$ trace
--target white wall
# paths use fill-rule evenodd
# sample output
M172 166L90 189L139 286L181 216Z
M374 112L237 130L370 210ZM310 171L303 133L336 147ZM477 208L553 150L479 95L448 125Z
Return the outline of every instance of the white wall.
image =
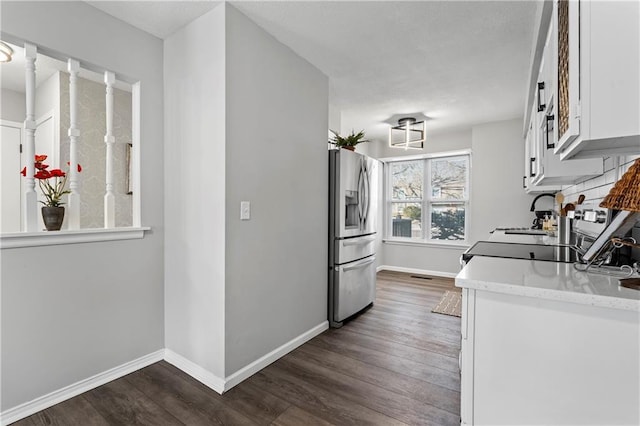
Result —
M163 166L163 98L162 45L161 41L103 13L83 2L2 2L2 38L12 42L19 38L140 80L142 88L141 111L141 149L142 223L153 228L140 240L12 249L1 249L1 389L2 393L1 410L5 410L158 350L164 347L163 316L163 187L158 172Z
M0 89L0 119L2 119L21 123L25 121L26 105L25 94L8 89Z
M432 135L425 143L425 147L422 151L414 150L407 151L390 148L381 144L374 147L373 152L390 156L397 156L448 151L471 148L472 152L470 181L471 193L469 212L469 230L468 241L470 245L479 240L487 240L490 231L499 226L528 226L532 219L529 207L533 197L525 193L522 187L522 159L524 155L524 146L521 135L522 119L504 121L477 125L469 130L460 130ZM449 273L456 273L460 270L459 259L466 247L450 247L417 245L387 242L382 244L380 265L410 269Z
M219 378L224 378L225 270L225 62L225 5L221 4L165 40L165 149L168 160L165 170L170 178L165 181L166 238L165 243L165 309L166 347L202 367Z
M456 273L459 269L459 258L466 247L448 247L384 242L381 246L378 265L400 268L449 273ZM427 134L427 139L422 150L407 150L388 147L387 142L373 142L369 144L365 144L372 154L379 158L394 157L452 151L471 148L472 142L472 133L470 129L459 129L454 131L439 133L432 135ZM380 237L384 235L384 227L380 225ZM383 218L381 214L379 223L383 224ZM358 150L363 150L359 145Z
M472 130L472 162L470 212L470 241L486 240L489 236L489 232L499 226L516 227L530 226L534 216L529 210L533 196L526 194L522 186L524 147L522 136L522 118L490 123L474 126Z
M35 113L36 121L46 120L46 122L38 125L35 136L36 154L43 154L48 156L46 163L53 168L60 168L60 157L59 153L60 141L59 127L60 119L60 72L54 72L48 79L40 83L36 90ZM43 227L43 221L39 224Z
M301 334L327 321L328 156L326 150L328 119L328 79L322 73L263 30L231 6L227 6L227 57L226 236L226 338L225 363L227 376ZM240 201L251 201L251 221L239 221Z
M463 149L467 149L471 147L471 129L458 129L430 134L427 128L426 140L423 149L416 149L406 150L398 148L393 148L388 146L388 141L373 141L369 143L362 144L357 147L357 150L362 152L375 158L395 157L409 155L416 155L452 151Z

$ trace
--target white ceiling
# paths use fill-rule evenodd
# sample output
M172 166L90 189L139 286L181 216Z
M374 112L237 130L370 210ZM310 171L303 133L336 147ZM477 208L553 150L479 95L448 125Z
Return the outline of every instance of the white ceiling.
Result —
M521 116L523 112L537 1L368 1L233 1L233 5L275 37L318 68L330 78L330 103L342 112L343 130L364 129L371 139L386 139L390 119L406 114L422 114L428 117L427 132L435 132ZM87 3L160 38L165 38L192 20L218 5L219 1L121 1L101 2L91 1Z

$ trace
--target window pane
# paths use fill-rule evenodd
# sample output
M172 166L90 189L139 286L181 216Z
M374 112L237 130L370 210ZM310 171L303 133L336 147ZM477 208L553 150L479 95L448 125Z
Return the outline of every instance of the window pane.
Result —
M467 197L466 190L467 183L468 161L467 157L450 157L448 158L434 159L431 163L431 169L432 199L436 200L459 199L464 199Z
M422 238L422 230L421 207L420 203L391 203L392 223L392 231L391 235L394 237L399 237Z
M423 196L423 163L422 159L417 161L390 163L392 194L393 200L421 200Z
M431 238L439 240L465 240L465 209L464 204L437 204L432 206L431 211Z

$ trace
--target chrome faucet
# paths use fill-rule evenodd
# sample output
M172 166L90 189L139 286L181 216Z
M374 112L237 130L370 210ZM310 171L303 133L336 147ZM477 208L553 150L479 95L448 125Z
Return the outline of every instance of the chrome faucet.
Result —
M538 199L542 197L547 196L551 197L555 199L555 194L551 193L544 193L535 197L532 202L530 209L531 212L535 211L535 205Z

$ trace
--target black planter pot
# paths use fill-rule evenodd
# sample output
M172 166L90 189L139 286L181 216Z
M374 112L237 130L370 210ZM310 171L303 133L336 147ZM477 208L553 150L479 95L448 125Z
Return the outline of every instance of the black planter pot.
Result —
M56 231L60 230L63 222L65 210L64 207L48 207L46 206L41 208L43 219L45 226L48 231Z

